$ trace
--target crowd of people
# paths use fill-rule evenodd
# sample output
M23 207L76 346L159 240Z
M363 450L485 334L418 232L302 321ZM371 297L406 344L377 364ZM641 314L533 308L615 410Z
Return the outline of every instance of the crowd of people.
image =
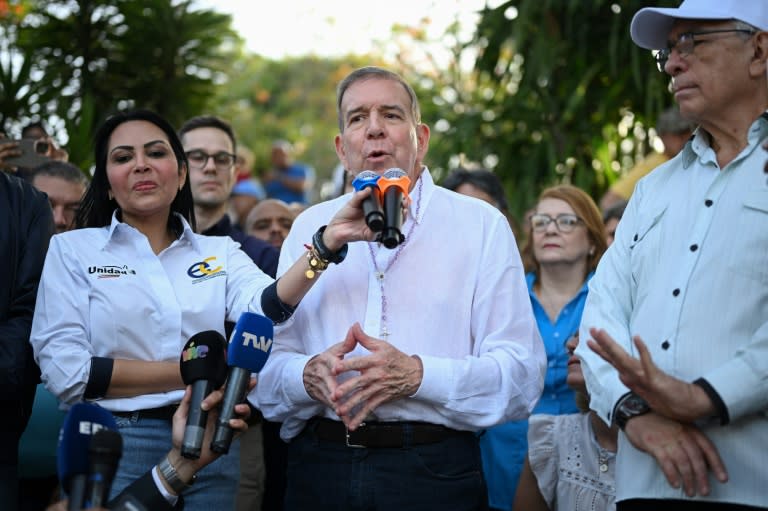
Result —
M636 45L653 51L659 70L668 74L676 106L660 114L657 127L666 148L663 156L653 155L596 203L585 191L565 183L541 190L522 221L512 218L503 183L492 170L457 168L438 183L427 165L430 135L413 88L399 74L375 66L351 71L337 87L338 134L334 141L345 182L368 170L382 183L398 168L394 222L402 236L390 247L367 217L368 207L393 188L341 188L336 198L312 203L313 167L293 161L291 143L272 144L272 169L255 179L252 156L226 120L205 113L175 128L153 111L117 111L102 123L95 137L93 169L78 169L40 123L29 124L22 135L35 144L0 139L0 246L5 264L0 295L0 397L7 411L0 453L0 502L9 510L68 509L55 470L56 441L66 408L83 400L97 403L113 415L125 446L112 487L110 507L132 498L147 509L322 510L446 509L451 510L768 510L768 376L768 153L768 6L760 0L686 0L678 8L642 8L633 17L630 35ZM271 354L230 425L238 433L226 456L207 448L222 397L220 388L207 397L206 445L198 460L185 459L180 450L191 394L179 371L180 350L197 332L214 331L228 339L243 312L262 314L275 325ZM36 147L35 157L23 158L24 147Z

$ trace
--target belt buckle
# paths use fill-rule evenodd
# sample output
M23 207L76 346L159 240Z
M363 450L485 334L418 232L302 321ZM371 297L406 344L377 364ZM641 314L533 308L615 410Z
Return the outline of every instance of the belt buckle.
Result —
M345 423L345 438L346 446L352 448L367 448L367 446L360 444L358 444L350 443L350 432L348 428ZM359 426L357 431L359 431L359 428L362 428L366 426L366 422L362 422Z

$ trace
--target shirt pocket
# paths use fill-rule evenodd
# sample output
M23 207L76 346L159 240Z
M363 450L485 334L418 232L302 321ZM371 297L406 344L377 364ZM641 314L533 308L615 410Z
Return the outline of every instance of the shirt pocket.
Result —
M661 224L667 210L667 204L657 208L652 208L638 218L636 230L632 237L629 245L632 275L636 282L640 280L642 275L646 276L661 263L660 259L663 245Z
M757 279L762 282L768 281L768 189L751 189L744 194L739 220L733 225L732 234L734 238L732 242L732 247L741 247L741 250L732 250L728 257L733 271L738 275L742 275L749 279Z

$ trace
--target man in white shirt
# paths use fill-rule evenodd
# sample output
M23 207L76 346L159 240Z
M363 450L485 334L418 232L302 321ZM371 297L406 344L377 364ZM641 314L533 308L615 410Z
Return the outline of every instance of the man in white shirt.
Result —
M631 37L642 48L655 49L658 66L672 77L671 89L683 115L700 126L680 153L638 183L616 233L616 239L600 263L590 288L582 321L581 338L590 340L577 348L591 396L591 407L608 423L615 422L621 429L616 470L617 510L654 509L766 509L768 433L768 186L763 169L765 154L760 145L768 137L766 65L768 51L768 4L763 0L686 0L678 9L643 8L633 17Z
M284 422L281 435L289 443L286 509L428 509L455 510L486 509L487 501L476 433L486 427L528 416L541 393L546 362L543 347L532 313L518 250L507 220L492 206L436 186L423 162L429 143L429 128L421 123L418 103L412 88L397 74L373 67L354 70L339 86L337 97L340 133L335 140L341 163L354 175L369 169L381 175L390 168L404 169L410 180L410 202L402 228L406 240L391 250L377 242L351 244L343 266L331 265L286 326L278 327L270 361L260 375L255 398L267 418ZM348 198L340 198L311 207L297 218L282 248L278 275L306 253L304 245Z

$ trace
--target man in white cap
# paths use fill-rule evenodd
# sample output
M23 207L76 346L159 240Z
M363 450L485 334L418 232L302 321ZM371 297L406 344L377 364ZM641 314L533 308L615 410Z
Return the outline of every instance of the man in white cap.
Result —
M578 349L591 398L591 406L605 421L621 427L616 470L617 510L652 509L656 510L765 509L768 504L768 219L768 182L763 171L765 154L761 146L768 136L766 64L768 45L768 0L686 0L677 8L643 8L632 18L631 37L639 46L653 50L660 69L672 76L671 90L683 116L700 126L679 154L639 182L616 233L616 240L602 259L590 288L582 321L580 345Z

